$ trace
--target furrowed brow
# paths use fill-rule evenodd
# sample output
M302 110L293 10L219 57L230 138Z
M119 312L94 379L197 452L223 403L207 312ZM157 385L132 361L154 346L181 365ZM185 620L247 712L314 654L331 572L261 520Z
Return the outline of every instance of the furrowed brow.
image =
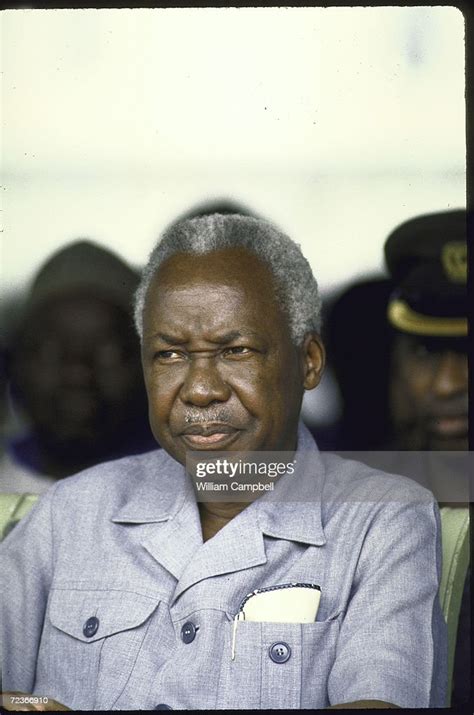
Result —
M220 336L216 336L212 341L220 344L226 344L231 342L236 339L244 337L244 334L240 331L231 331Z
M148 340L158 340L168 345L179 345L183 344L187 341L165 333L156 333L150 336L149 336Z
M210 340L208 341L216 344L223 345L230 343L235 340L241 338L245 338L258 337L252 331L246 331L234 330L208 339ZM168 345L181 345L186 344L190 340L177 337L167 333L158 332L152 335L144 337L146 341L159 341Z

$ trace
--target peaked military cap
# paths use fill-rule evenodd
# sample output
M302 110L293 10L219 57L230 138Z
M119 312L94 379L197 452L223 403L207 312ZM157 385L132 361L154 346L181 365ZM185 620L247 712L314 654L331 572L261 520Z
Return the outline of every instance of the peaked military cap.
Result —
M461 337L467 335L467 269L466 210L453 210L419 216L401 224L389 235L384 248L387 267L394 286L388 302L387 315L391 325L401 331L417 335L443 337Z

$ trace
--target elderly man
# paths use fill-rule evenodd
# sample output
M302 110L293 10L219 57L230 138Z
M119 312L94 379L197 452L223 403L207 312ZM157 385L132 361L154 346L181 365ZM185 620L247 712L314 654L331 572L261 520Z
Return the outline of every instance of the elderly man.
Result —
M55 485L5 540L2 550L3 602L3 689L35 694L26 707L45 708L39 698L53 698L73 709L176 709L372 707L424 707L445 705L446 634L437 596L440 571L438 510L431 494L409 480L376 472L360 464L321 454L299 419L303 391L318 386L324 364L324 349L320 339L320 298L310 267L295 244L266 221L249 217L215 214L173 224L152 253L136 296L136 323L142 339L142 356L152 430L164 450L104 464ZM250 503L197 499L185 462L188 455L225 452L241 455L269 452L291 454L297 467L282 474L272 491ZM253 617L243 617L254 593L277 594L278 612L253 607ZM308 602L315 613L308 623ZM316 616L316 589L321 597Z

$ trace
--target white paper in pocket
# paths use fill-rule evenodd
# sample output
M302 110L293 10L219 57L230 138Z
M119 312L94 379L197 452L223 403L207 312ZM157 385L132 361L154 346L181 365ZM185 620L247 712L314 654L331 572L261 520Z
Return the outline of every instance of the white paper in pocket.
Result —
M247 596L242 602L239 612L243 614L243 618L248 621L267 622L308 623L316 621L321 592L317 584L290 583L256 590Z
M255 590L244 598L234 619L232 646L232 661L235 657L235 645L237 625L240 620L259 622L290 623L310 623L315 622L320 602L321 590L318 585L310 583L288 583Z

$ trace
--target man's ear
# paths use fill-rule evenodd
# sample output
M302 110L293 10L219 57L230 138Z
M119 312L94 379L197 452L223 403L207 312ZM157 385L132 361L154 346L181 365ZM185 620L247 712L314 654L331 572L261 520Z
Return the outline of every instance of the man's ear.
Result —
M317 333L307 333L304 339L302 347L302 354L304 363L303 368L303 374L304 378L303 385L306 390L314 389L320 382L324 368L326 359L326 355L324 346L320 337Z

